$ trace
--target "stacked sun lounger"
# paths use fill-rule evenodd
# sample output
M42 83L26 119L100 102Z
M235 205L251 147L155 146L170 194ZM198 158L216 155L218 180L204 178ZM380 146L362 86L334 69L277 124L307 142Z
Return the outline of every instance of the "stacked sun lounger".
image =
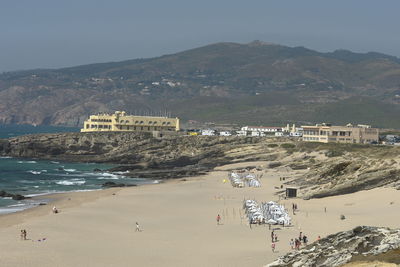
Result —
M245 211L245 213L250 224L258 224L265 223L265 218L260 207L256 201L252 200L244 200L243 207L243 208Z
M232 186L237 187L243 187L246 185L249 187L261 187L261 184L256 175L252 173L243 173L231 172L228 177L231 182Z
M233 187L237 187L241 188L244 187L244 182L243 180L239 174L235 172L231 172L229 175L229 180L230 180Z
M244 200L243 204L243 208L248 219L250 224L262 224L260 223L272 224L291 225L291 219L284 207L284 206L278 204L272 201L268 202L264 202L259 205L255 200Z
M261 183L260 182L257 178L255 174L251 173L250 173L244 176L245 183L246 181L247 186L252 187L261 187Z

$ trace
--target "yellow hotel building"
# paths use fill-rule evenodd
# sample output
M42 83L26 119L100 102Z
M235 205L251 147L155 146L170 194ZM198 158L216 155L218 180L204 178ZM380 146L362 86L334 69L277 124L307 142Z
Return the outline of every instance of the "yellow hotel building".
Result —
M350 124L343 126L332 126L328 124L318 124L314 126L302 126L303 130L303 141L311 142L336 143L359 143L364 144L375 143L379 142L379 130L376 128L372 128L368 125L360 125L354 126Z
M179 118L158 117L148 116L142 116L126 115L126 112L122 111L117 111L113 114L105 114L91 115L88 120L84 120L84 126L81 132L91 132L114 131L138 131L142 132L161 131L179 131L180 127Z

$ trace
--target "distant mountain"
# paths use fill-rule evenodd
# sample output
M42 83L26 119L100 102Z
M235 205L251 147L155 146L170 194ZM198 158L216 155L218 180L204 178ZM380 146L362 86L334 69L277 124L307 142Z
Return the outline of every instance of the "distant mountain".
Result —
M400 127L400 58L373 52L367 53L355 53L345 50L339 50L329 53L322 53L302 47L291 47L255 41L248 44L226 43L218 43L170 55L147 59L139 59L116 62L93 64L61 69L42 69L4 73L0 75L0 123L58 124L79 125L89 114L119 110L125 110L131 113L168 110L185 120L221 122L232 122L247 124L283 124L288 122L309 123L325 121L335 123L367 123L382 127Z

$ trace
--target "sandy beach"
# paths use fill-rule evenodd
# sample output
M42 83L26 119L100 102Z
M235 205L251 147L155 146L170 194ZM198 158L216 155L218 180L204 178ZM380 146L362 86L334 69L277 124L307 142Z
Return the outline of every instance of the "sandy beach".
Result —
M399 227L400 215L400 191L389 188L382 188L345 195L320 199L306 200L293 199L280 201L291 211L292 202L297 203L299 210L293 217L293 226L284 228L275 226L279 241L275 253L271 251L270 231L266 225L249 227L247 220L243 218L242 202L244 198L260 201L279 201L275 187L280 186L279 178L300 175L305 171L294 171L283 168L271 169L263 169L262 188L233 188L229 182L223 183L228 169L253 165L265 166L265 162L255 162L220 167L205 176L169 181L161 184L81 193L58 194L56 200L50 204L14 214L2 215L0 219L0 266L178 266L263 266L289 251L289 240L298 236L301 231L309 237L310 242L326 235L361 225ZM20 241L20 229L27 229L29 241ZM51 209L54 204L62 211L58 214L53 214ZM217 225L216 220L217 213L222 216L221 225ZM135 233L135 222L139 223L142 231ZM342 214L347 218L344 220L339 219Z

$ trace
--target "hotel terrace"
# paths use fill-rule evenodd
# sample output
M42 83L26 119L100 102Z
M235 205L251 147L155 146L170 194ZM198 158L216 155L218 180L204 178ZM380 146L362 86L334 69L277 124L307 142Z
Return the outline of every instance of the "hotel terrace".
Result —
M170 131L180 131L180 126L179 119L177 118L160 117L146 116L142 116L126 115L126 112L122 111L117 111L113 114L105 114L91 115L88 120L85 120L83 129L81 129L81 132L92 132L115 131L137 131L144 132L159 131L163 132Z
M325 124L318 124L314 126L302 126L303 130L303 141L312 142L318 142L329 143L333 142L338 143L358 143L367 144L374 143L379 141L379 132L377 128L372 128L368 125L360 125L354 126L351 124L344 126L333 126L323 123Z

